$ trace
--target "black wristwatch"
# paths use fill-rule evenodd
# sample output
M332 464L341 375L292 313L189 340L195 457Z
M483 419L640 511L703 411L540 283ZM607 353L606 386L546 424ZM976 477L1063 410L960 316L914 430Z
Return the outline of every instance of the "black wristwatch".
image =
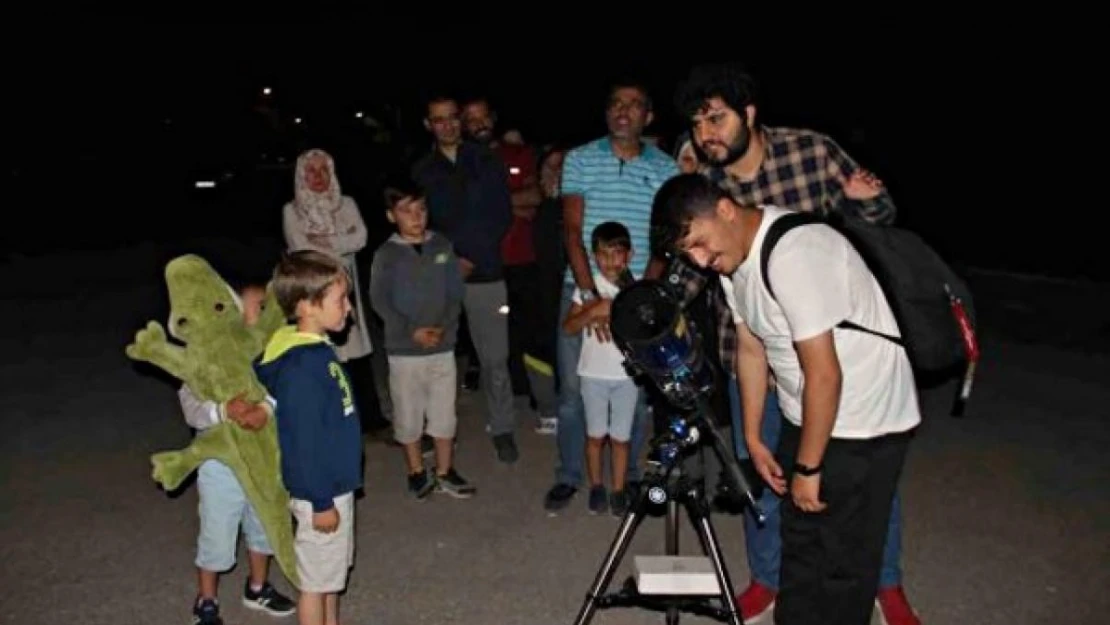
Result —
M794 473L807 477L819 474L823 469L823 464L819 464L815 467L809 467L803 464L796 462L793 468Z

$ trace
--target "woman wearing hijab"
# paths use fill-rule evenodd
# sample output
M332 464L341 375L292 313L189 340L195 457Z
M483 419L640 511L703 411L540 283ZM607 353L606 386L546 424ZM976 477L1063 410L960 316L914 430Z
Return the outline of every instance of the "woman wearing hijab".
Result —
M691 139L689 132L684 132L675 140L675 151L673 155L677 162L681 173L696 173L699 167L699 158Z
M337 352L341 361L346 362L351 376L365 432L372 432L388 425L381 413L369 357L372 350L355 254L366 246L367 230L357 205L351 197L342 195L331 155L320 149L311 149L300 155L296 162L294 198L283 207L283 229L288 250L314 249L340 259L348 270L352 287L352 309L354 321L349 327L345 336L336 341Z

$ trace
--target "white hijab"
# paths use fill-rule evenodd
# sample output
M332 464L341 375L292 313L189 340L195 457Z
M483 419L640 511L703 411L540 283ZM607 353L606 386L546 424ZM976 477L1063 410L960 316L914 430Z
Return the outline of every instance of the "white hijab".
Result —
M342 204L342 197L334 166L334 162L331 156L322 150L312 149L301 154L297 159L295 175L295 192L293 207L305 226L308 234L333 235L337 233L336 216ZM311 163L324 165L329 175L329 185L326 191L318 193L311 189L306 178L306 168Z

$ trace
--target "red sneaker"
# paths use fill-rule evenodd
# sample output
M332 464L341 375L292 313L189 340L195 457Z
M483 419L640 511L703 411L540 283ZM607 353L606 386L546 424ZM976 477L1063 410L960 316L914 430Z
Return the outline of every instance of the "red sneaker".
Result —
M921 625L921 621L909 603L902 586L895 586L888 588L880 589L877 595L876 601L880 614L880 620L883 625Z
M735 598L743 621L748 623L764 614L774 606L776 592L765 586L753 580L747 588Z

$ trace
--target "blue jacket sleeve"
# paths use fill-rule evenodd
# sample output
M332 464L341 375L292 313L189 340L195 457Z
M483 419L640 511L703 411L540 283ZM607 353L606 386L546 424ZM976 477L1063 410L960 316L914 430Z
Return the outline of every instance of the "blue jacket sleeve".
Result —
M289 376L288 383L277 398L277 404L282 411L282 420L287 430L289 445L281 450L301 478L300 482L306 490L306 498L312 505L314 512L323 512L335 507L330 487L332 481L326 460L331 452L327 448L325 432L326 404L326 387L321 383L321 379L329 379L325 361L313 357L301 363L305 370Z

